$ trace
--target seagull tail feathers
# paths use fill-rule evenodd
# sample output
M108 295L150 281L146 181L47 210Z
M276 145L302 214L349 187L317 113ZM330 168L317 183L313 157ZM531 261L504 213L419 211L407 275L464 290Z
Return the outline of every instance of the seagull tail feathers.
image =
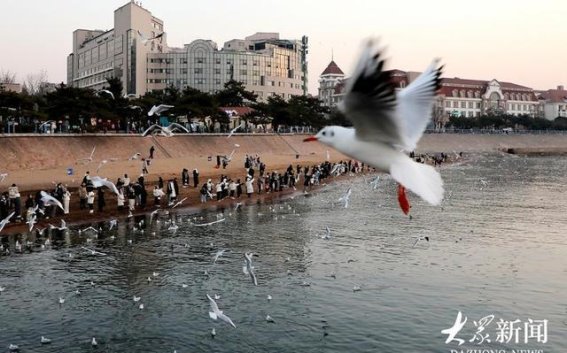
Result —
M440 175L434 167L416 162L404 155L391 165L390 173L393 178L405 187L413 192L432 205L439 205L442 201L444 192L443 183Z

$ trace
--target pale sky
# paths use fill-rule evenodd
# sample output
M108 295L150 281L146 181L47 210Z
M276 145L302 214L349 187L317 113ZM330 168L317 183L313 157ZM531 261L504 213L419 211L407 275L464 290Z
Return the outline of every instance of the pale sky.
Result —
M332 51L335 61L347 75L352 71L362 40L370 36L378 36L387 48L387 68L408 71L421 71L437 56L445 65L445 77L506 81L538 89L548 89L567 84L567 0L477 0L473 2L454 0L397 0L389 1L367 0L289 0L285 1L261 0L214 0L198 1L176 0L144 0L141 5L163 21L169 46L179 47L196 39L211 39L221 47L225 41L259 32L278 32L283 39L300 39L303 34L309 36L309 92L317 95L318 77L330 61ZM72 32L76 29L111 29L113 25L113 12L128 0L2 0L0 71L16 72L18 82L22 82L27 75L46 70L50 82L66 81L66 58L72 47Z

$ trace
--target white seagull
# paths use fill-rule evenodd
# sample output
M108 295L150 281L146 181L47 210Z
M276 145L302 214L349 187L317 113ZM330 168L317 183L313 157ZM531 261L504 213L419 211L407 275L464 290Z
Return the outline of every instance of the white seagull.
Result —
M171 208L174 208L182 204L187 198L188 197L186 197L182 199L172 206Z
M220 250L216 252L213 259L213 263L217 263L216 262L220 257L221 256L223 255L226 250L227 249L222 249L224 250Z
M148 116L151 116L155 114L159 114L168 110L174 107L173 105L160 104L159 106L153 106L148 113Z
M92 161L93 159L94 153L96 149L96 146L93 146L93 148L89 157L87 158L85 158L77 160L77 162L86 162L88 163Z
M102 178L98 176L94 176L90 178L95 188L102 187L104 186L108 188L114 193L117 195L119 194L118 190L114 183L110 181L106 178Z
M235 132L244 126L244 122L241 123L241 124L237 126L233 129L232 129L227 137L227 139L231 137Z
M219 319L229 324L235 328L237 327L235 325L230 318L223 313L223 311L219 310L218 306L214 299L212 298L207 294L207 298L209 299L210 304L210 308L209 315L211 319L215 320Z
M244 274L249 275L251 279L255 286L257 286L258 285L256 276L254 271L254 267L252 265L252 261L253 253L245 253L245 266L243 266L243 270Z
M63 204L62 206L61 202L54 197L44 191L41 191L40 193L42 201L45 206L51 205L55 205L59 207L64 211Z
M139 153L136 153L132 156L128 159L131 160L137 160L141 155L141 153L137 152Z
M0 182L3 182L8 175L8 173L0 173Z
M43 336L41 336L41 338L40 343L43 344L49 344L51 343L51 339L47 338Z
M189 131L183 126L177 123L171 123L171 124L165 127L157 124L152 125L145 130L142 134L143 137L147 136L151 134L155 134L157 133L163 136L169 137L174 136L174 131L180 131L185 133L189 133Z
M116 225L117 227L117 220L115 219L111 219L109 222L109 230L112 230Z
M99 164L96 170L97 175L98 174L100 169L107 163L108 163L108 160L102 160Z
M376 40L368 40L354 72L347 84L346 93L339 108L354 125L354 129L337 126L326 126L314 136L308 137L303 141L319 141L332 147L344 154L379 169L390 173L397 182L415 193L432 205L439 205L443 197L443 183L439 174L433 167L415 162L402 151L413 151L430 120L436 91L440 86L440 79L442 67L438 67L438 60L434 61L426 70L405 88L397 93L390 81L390 74L383 71L384 61Z
M10 223L10 221L11 217L16 213L14 212L13 212L10 214L5 218L1 220L0 221L0 232L2 231L6 224Z
M337 200L340 202L344 202L344 208L348 208L350 197L352 191L350 187L349 187L347 191L342 197Z
M415 247L418 243L420 240L424 240L428 242L429 242L429 237L427 236L419 236L414 238L416 238L416 239L412 247Z
M328 226L324 227L326 228L326 232L325 233L321 238L327 240L331 239L331 232Z

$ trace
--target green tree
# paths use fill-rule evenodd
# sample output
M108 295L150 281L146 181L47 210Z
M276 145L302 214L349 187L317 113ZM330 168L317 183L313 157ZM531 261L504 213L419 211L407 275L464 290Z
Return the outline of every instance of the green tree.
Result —
M224 84L224 89L217 92L215 95L218 102L221 107L228 107L245 106L246 101L250 104L256 102L257 96L254 92L246 90L245 86L242 82L236 81L231 79Z

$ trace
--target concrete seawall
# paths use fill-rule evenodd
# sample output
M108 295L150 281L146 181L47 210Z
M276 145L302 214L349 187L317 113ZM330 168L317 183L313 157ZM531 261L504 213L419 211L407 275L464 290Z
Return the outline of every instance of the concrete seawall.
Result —
M215 162L217 154L229 155L238 143L231 168L242 167L245 154L259 155L268 165L280 168L291 163L310 163L325 160L327 149L332 160L338 160L346 157L319 143L303 143L304 135L283 135L265 134L243 135L236 134L229 139L224 135L177 135L170 138L162 137L142 137L138 135L112 134L104 135L0 135L0 173L8 172L11 177L2 184L15 182L28 187L44 187L54 181L63 181L75 184L87 169L93 174L101 160L108 160L99 174L114 179L126 172L136 176L141 172L140 161L128 161L129 157L139 152L144 158L152 145L156 148L156 157L151 166L149 173L178 175L182 168L197 168L201 171L210 171ZM531 150L552 151L557 155L567 151L567 134L541 134L537 135L521 134L500 135L470 134L446 134L425 134L417 147L418 152L468 152L505 151L509 150L527 152ZM91 163L79 163L78 160L89 157L94 146L96 149ZM70 167L74 168L75 176L67 177L66 170ZM214 160L208 161L209 155Z

